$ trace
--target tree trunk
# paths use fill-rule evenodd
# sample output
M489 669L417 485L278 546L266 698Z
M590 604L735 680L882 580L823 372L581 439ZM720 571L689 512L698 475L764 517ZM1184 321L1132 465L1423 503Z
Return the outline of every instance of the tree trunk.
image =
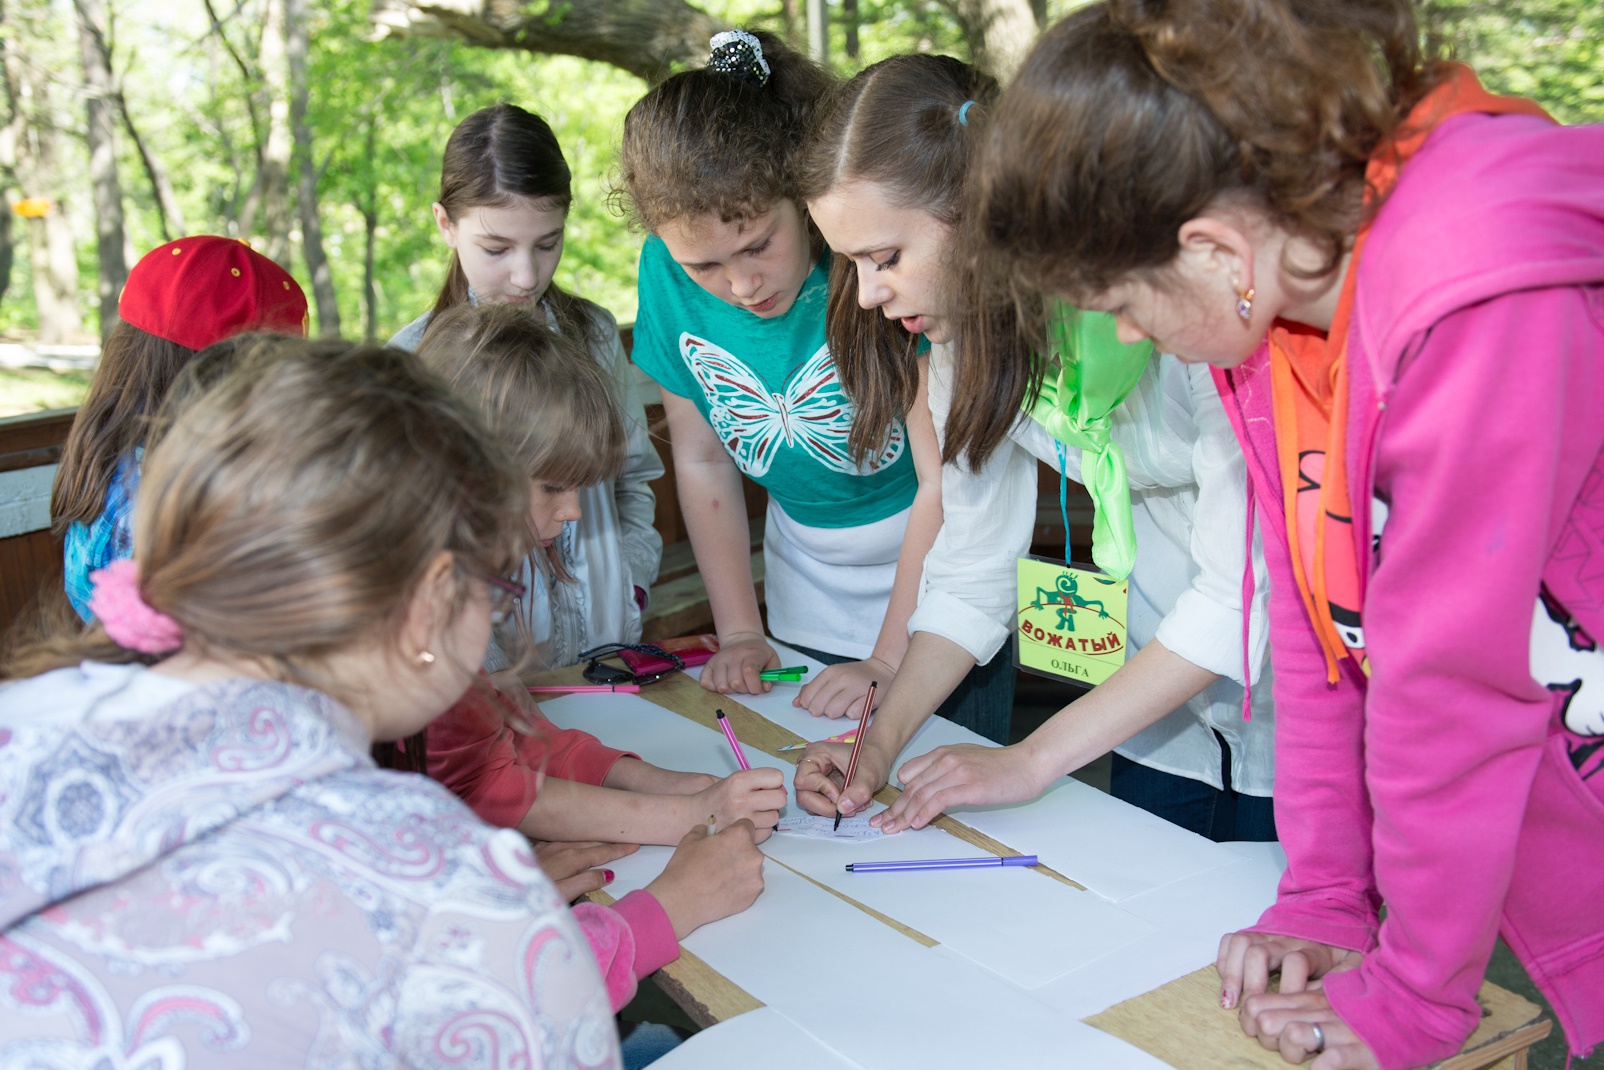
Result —
M101 338L104 342L116 325L118 302L129 270L126 259L122 193L117 162L116 117L106 11L103 0L75 0L87 112L87 145L89 152L89 178L95 208Z
M526 3L515 0L373 0L371 18L378 36L429 36L461 39L480 46L573 56L611 64L655 84L678 68L705 63L710 36L731 26L681 0L530 0Z
M290 125L293 133L294 163L297 174L297 203L302 235L302 249L311 281L319 335L337 338L341 332L340 314L330 267L323 247L317 197L317 167L314 159L312 134L307 122L308 99L307 56L309 41L309 16L306 0L286 0L287 51L290 88Z
M261 178L263 221L266 239L265 255L287 269L291 263L290 245L291 215L289 189L289 176L292 148L289 114L290 110L286 23L286 0L262 0L263 17L259 61L263 85L267 98L267 122L261 157Z
M15 254L15 248L11 206L6 203L0 203L0 300L2 300L9 289Z
M378 205L377 178L370 166L367 170L368 185L361 207L364 224L363 283L365 321L364 336L366 344L375 344L377 340L377 289L375 263L376 234L378 223ZM375 152L377 119L371 111L367 118L365 145L367 160L372 161Z
M973 64L1005 83L1021 63L1036 37L1038 25L1031 0L955 0L949 5L969 42Z
M797 0L780 0L780 14L782 29L782 35L788 44L797 47L797 35L798 19Z
M29 259L42 343L64 343L83 330L77 299L77 269L71 225L65 206L65 183L61 177L61 137L50 94L51 85L44 64L33 61L22 52L25 44L45 51L46 35L56 32L52 13L27 4L0 3L0 68L13 111L13 120L8 131L17 183L24 197L35 206L28 219Z
M844 31L844 51L849 60L855 64L860 61L859 16L858 0L842 0L841 9L841 19Z
M806 0L806 8L808 39L808 55L817 63L824 64L828 62L829 28L828 6L825 0Z

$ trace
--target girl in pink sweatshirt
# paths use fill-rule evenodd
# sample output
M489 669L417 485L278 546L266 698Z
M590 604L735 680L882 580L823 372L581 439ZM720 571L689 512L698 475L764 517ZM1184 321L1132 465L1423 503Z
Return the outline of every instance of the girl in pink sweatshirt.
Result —
M1270 0L1221 5L1110 0L1082 9L1044 35L996 109L970 214L974 247L1022 285L1116 314L1124 336L1212 366L1247 459L1271 570L1271 644L1277 651L1277 825L1290 862L1276 903L1253 930L1221 941L1222 1005L1239 1008L1244 1029L1294 1063L1313 1056L1318 1069L1425 1066L1457 1051L1480 1018L1475 995L1500 932L1549 999L1575 1054L1604 1040L1604 653L1604 189L1604 129L1558 127L1533 103L1489 95L1468 69L1428 58L1407 0L1338 0L1320 7Z

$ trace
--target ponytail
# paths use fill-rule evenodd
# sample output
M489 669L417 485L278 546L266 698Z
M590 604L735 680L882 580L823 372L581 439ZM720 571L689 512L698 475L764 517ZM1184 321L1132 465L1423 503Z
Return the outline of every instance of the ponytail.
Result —
M801 200L795 176L797 154L818 110L835 83L832 75L765 31L743 33L757 48L747 45L737 54L722 40L710 67L678 73L656 86L631 108L625 119L618 180L612 194L613 204L636 225L653 232L671 220L714 214L724 223L762 215L781 199Z

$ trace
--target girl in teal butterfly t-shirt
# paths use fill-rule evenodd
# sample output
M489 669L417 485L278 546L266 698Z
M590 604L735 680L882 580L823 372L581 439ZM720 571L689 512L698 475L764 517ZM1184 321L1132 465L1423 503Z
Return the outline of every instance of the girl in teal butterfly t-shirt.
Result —
M876 445L858 457L847 446L854 413L825 340L829 255L796 196L790 163L832 78L771 37L738 32L715 36L709 68L681 73L656 86L625 118L621 189L637 222L650 232L641 254L633 360L661 385L671 433L682 509L714 614L722 649L701 675L704 686L723 692L754 693L770 689L758 673L780 662L767 640L750 569L742 475L767 488L770 498L764 549L768 633L832 664L796 701L816 714L858 716L870 680L889 688L906 646L923 557L940 526L939 453L927 407L921 402ZM1011 685L1006 695L961 692L943 713L991 738L1005 741Z

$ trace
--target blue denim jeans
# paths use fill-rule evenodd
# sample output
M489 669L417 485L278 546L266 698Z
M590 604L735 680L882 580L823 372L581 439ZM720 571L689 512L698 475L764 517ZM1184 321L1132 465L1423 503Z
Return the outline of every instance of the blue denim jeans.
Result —
M1241 794L1231 788L1230 751L1222 738L1222 783L1226 785L1225 790L1216 790L1207 783L1143 766L1117 753L1112 754L1110 790L1114 796L1187 829L1217 842L1242 841L1272 841L1277 839L1272 798Z

